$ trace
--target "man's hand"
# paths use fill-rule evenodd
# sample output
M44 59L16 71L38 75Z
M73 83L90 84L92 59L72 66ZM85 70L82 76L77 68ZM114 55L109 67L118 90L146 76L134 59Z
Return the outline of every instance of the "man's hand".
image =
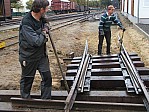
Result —
M123 27L120 28L123 30L123 33L126 29Z
M122 28L123 32L127 29L123 28L123 30Z
M50 29L48 25L46 24L44 24L44 26L42 30L43 31L47 34L48 34Z
M99 31L99 35L104 35L104 31Z

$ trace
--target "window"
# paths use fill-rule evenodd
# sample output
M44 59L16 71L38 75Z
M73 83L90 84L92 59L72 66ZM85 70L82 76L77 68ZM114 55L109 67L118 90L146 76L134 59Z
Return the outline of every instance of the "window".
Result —
M143 6L145 7L149 7L149 0L143 0Z

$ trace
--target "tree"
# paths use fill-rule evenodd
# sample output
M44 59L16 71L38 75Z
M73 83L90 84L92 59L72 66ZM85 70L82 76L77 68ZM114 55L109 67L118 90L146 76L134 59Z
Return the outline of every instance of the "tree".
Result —
M78 5L87 5L87 0L74 0L72 1L76 1Z
M21 1L17 1L17 3L13 3L12 2L11 7L14 8L18 9L18 13L19 11L19 9L22 8L24 7Z
M101 3L101 7L103 8L107 8L107 6L111 4L111 0L102 0Z
M100 0L95 0L97 1L89 1L89 7L96 7L96 8L100 7Z
M30 0L26 2L26 6L27 4L26 8L30 10L32 6L33 0Z
M11 7L14 8L15 8L15 4L19 1L21 0L10 0L11 4Z
M21 0L10 0L11 3L16 3Z

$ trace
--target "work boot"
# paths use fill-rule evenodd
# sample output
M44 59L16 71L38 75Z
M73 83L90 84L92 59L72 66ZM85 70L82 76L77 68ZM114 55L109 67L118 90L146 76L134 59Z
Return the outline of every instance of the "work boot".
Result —
M43 89L42 87L41 94L41 99L51 99L51 91L52 87L44 87Z

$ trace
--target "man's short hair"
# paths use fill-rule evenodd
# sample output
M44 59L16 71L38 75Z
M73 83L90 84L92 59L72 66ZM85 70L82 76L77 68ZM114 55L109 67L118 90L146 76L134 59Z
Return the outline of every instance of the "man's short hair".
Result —
M113 5L109 5L108 8L108 10L114 9L113 10L115 9Z
M47 0L34 0L32 5L31 10L32 11L36 13L40 12L40 9L43 8L45 9L48 5L49 7L49 1Z

